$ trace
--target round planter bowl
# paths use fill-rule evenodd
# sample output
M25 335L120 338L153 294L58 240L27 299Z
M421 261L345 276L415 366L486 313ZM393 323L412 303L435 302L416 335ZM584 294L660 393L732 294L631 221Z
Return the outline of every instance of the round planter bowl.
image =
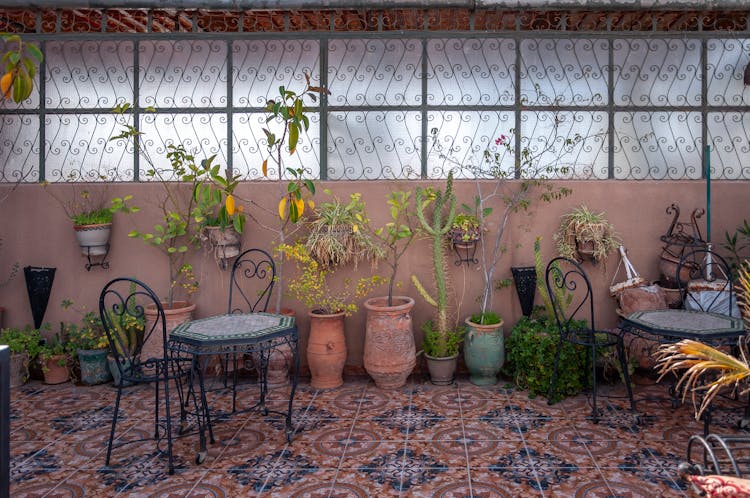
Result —
M107 252L107 248L110 238L112 223L88 225L75 225L74 228L77 240L82 250L82 254L90 256L104 256Z

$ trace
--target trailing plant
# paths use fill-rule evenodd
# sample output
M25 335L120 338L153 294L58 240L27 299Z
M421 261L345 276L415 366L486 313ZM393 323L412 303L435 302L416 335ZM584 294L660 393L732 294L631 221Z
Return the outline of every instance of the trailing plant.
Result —
M104 224L112 222L113 214L116 210L107 195L108 187L107 182L100 185L91 185L87 183L89 180L106 182L110 179L104 175L92 174L90 178L81 178L78 172L72 172L62 184L53 184L47 181L43 182L45 190L61 207L66 216L70 219L75 226ZM58 185L64 186L65 191L58 191ZM133 196L126 196L124 201L130 200Z
M456 215L448 234L449 238L453 243L462 242L469 242L479 240L481 237L481 226L479 220L474 214L468 213L459 213Z
M416 192L416 214L422 228L432 239L433 273L435 281L435 295L434 299L421 283L416 275L412 275L412 281L426 302L435 308L434 329L436 333L434 348L435 357L453 356L448 354L450 333L447 298L447 286L446 267L444 251L445 237L452 225L455 218L456 199L453 193L453 175L451 171L447 179L445 191L436 190L432 187L424 189L417 187ZM426 211L431 207L431 212Z
M70 344L61 338L60 334L56 334L49 339L42 341L39 348L38 358L38 362L42 369L45 373L49 371L48 362L53 359L58 366L66 366L70 359ZM64 324L61 324L61 333L65 331Z
M97 314L93 312L89 312L84 315L80 324L64 324L64 335L70 345L70 351L108 349L108 341L101 320Z
M736 275L743 261L750 256L750 225L746 219L741 224L736 227L734 232L725 231L725 240L720 246L728 252L726 259L730 267L732 274Z
M607 220L604 213L593 213L584 205L583 205L562 216L560 226L554 237L557 244L557 250L561 256L581 262L583 258L580 249L582 245L591 244L593 251L592 256L595 262L602 262L606 260L608 254L619 247L621 243L616 234L614 228Z
M465 332L463 327L453 330L448 330L446 334L442 334L436 329L432 320L429 320L423 324L421 328L424 334L423 345L423 351L425 355L435 358L442 358L454 356L459 352L460 345L463 341Z
M514 129L510 129L510 136L502 135L483 150L481 159L477 164L465 159L459 160L453 156L459 150L452 145L454 136L439 140L437 127L432 129L433 147L439 158L460 169L465 176L475 179L476 195L475 200L476 206L475 213L481 226L486 226L486 219L493 214L492 204L501 203L503 207L500 213L494 238L481 237L479 247L479 257L483 281L482 291L479 299L481 315L492 310L494 290L497 288L494 275L500 260L506 249L503 243L505 231L509 220L513 214L528 210L534 201L551 202L566 196L573 192L568 187L556 187L550 179L569 173L569 167L563 164L564 156L571 154L583 138L577 135L573 138L561 139L557 133L558 119L547 137L541 137L543 145L539 150L533 152L527 147L520 147L521 135ZM542 164L542 156L555 152L556 158L552 164ZM442 142L449 142L445 147ZM519 148L516 154L515 146Z
M383 258L391 271L388 280L388 306L393 306L393 291L399 267L400 259L417 234L415 218L410 208L411 193L406 191L392 191L389 195L387 201L390 220L385 225L374 230L374 238L383 250Z
M347 277L340 286L336 287L331 286L331 280L335 273L335 269L322 267L309 253L304 245L299 242L294 245L280 245L275 250L296 264L298 271L298 275L289 281L287 293L304 304L311 311L326 314L344 313L349 317L358 310L356 301L370 293L373 288L384 283L384 279L377 275L361 278L355 281Z
M345 265L351 262L356 266L359 261L367 259L373 261L381 257L383 252L371 237L370 222L360 193L352 193L346 203L334 196L332 201L318 204L315 208L315 218L308 223L309 232L305 238L305 245L310 254L324 267ZM331 195L331 191L326 189L325 193Z

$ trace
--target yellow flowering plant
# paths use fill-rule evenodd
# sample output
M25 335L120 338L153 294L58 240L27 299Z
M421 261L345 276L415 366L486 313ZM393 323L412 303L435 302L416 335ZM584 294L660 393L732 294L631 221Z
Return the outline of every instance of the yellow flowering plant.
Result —
M287 286L287 294L303 303L309 309L325 314L331 314L343 312L346 316L350 316L358 310L356 301L370 293L373 289L386 281L383 277L375 275L354 280L348 278L344 280L341 286L334 288L330 285L330 280L335 273L334 269L322 267L310 254L306 246L300 243L292 245L282 244L275 249L286 259L295 263L297 268L297 276L290 281Z

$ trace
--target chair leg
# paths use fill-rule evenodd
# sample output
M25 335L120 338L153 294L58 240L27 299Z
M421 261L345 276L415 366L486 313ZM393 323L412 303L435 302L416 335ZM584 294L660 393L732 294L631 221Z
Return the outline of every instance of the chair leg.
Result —
M592 403L592 420L594 424L598 424L599 416L596 399L597 394L596 363L597 354L597 350L595 342L595 338L592 338L591 353L590 361L591 363L591 372L592 376L591 381Z
M235 413L236 409L236 388L238 381L238 370L237 353L233 353L233 372L232 395L232 413Z
M556 385L558 373L559 362L563 345L563 339L560 335L556 352L555 357L552 376L550 383L549 391L548 396L548 404L552 405L553 401L554 391Z
M168 471L169 475L173 475L174 473L173 452L171 426L171 415L169 393L169 377L168 366L164 364L164 391L165 407L166 425L167 445L168 467ZM158 413L158 406L157 411Z
M630 403L631 410L636 412L636 406L633 394L632 386L625 351L623 338L620 336L617 346L617 352L620 364L623 374L623 378L625 383L626 389Z
M118 416L120 400L121 399L122 387L121 388L122 380L118 386L111 427L110 434L105 463L107 466L110 464L110 460L113 442L116 424Z
M159 438L159 383L158 379L155 383L155 402L154 413L155 417L154 426L154 439L158 440Z

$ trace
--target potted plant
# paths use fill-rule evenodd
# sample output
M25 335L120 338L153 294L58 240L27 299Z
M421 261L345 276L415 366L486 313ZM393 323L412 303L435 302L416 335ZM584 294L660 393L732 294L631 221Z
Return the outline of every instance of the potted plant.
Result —
M95 385L105 383L112 379L107 362L107 357L109 352L107 338L99 316L93 312L86 312L83 316L80 324L70 323L64 325L64 334L69 344L69 349L74 355L77 365L73 364L75 372L77 366L80 372L80 381L85 385ZM68 308L73 305L72 301L66 299L63 303L63 308Z
M59 384L68 382L70 376L69 367L70 353L69 344L62 339L59 334L56 334L49 339L41 341L37 360L43 372L45 384Z
M387 296L379 296L368 299L363 303L367 311L364 350L364 367L380 389L393 389L403 386L416 364L416 349L413 333L411 311L415 303L412 297L393 294L401 258L416 235L415 221L410 205L411 193L407 191L392 191L387 200L390 221L372 231L373 240L380 246L384 261L390 270Z
M28 325L23 328L12 328L0 329L0 344L8 346L11 352L10 371L10 387L17 387L23 384L28 378L28 366L31 361L35 361L39 351L41 337L39 330Z
M327 389L339 387L343 382L342 375L347 353L344 329L344 318L357 311L355 300L368 294L372 288L382 283L382 277L376 276L355 280L345 279L342 285L337 288L331 287L330 282L335 270L322 267L308 252L306 246L300 243L293 245L280 245L275 250L296 264L298 273L288 284L288 294L303 303L309 309L310 323L310 332L308 341L307 358L311 374L311 386L317 389Z
M432 382L443 385L452 383L457 363L458 351L463 330L450 326L447 298L447 276L445 270L444 239L452 226L455 218L456 199L453 193L453 171L448 176L445 191L428 188L416 188L416 213L422 229L432 238L433 271L435 283L435 294L433 298L416 276L412 274L412 281L426 302L435 308L435 319L422 326L425 333L423 348Z
M342 266L351 262L356 266L358 262L365 259L374 260L380 256L379 248L372 239L367 229L369 222L365 208L365 204L360 193L352 193L349 197L349 202L345 202L334 196L333 201L319 203L315 208L315 216L307 223L308 233L305 238L305 244L308 251L322 267ZM330 189L324 193L331 195Z
M433 146L439 157L461 169L466 176L475 179L476 197L476 213L481 226L486 226L485 220L494 213L493 203L497 202L502 204L494 237L481 237L479 244L479 261L482 277L482 291L479 299L480 311L466 320L467 327L464 345L464 357L468 364L483 364L473 358L475 351L484 351L483 355L491 359L491 364L471 372L477 382L496 383L496 375L491 375L492 370L501 368L504 361L504 336L502 330L502 318L493 312L494 291L498 288L495 274L505 249L503 245L505 230L512 215L521 211L527 211L535 199L547 202L569 195L572 191L565 187L556 187L548 180L551 176L567 174L569 168L556 165L564 155L574 150L573 146L584 139L579 136L558 141L556 125L550 131L543 143L548 145L533 153L528 147L521 147L517 155L513 145L521 143L517 130L511 130L511 136L501 135L489 146L483 150L481 159L478 163L460 162L453 157L454 148L450 146L446 149L437 136L437 129L432 130ZM557 152L558 161L552 165L543 165L540 160L543 155ZM563 143L561 151L556 150L557 143ZM492 353L486 354L487 348L491 348Z
M555 235L555 239L557 243L557 249L560 255L577 261L590 260L595 263L605 261L609 253L619 247L621 243L617 237L613 226L605 219L605 213L593 213L584 205L583 205L562 216L562 220L559 228Z

